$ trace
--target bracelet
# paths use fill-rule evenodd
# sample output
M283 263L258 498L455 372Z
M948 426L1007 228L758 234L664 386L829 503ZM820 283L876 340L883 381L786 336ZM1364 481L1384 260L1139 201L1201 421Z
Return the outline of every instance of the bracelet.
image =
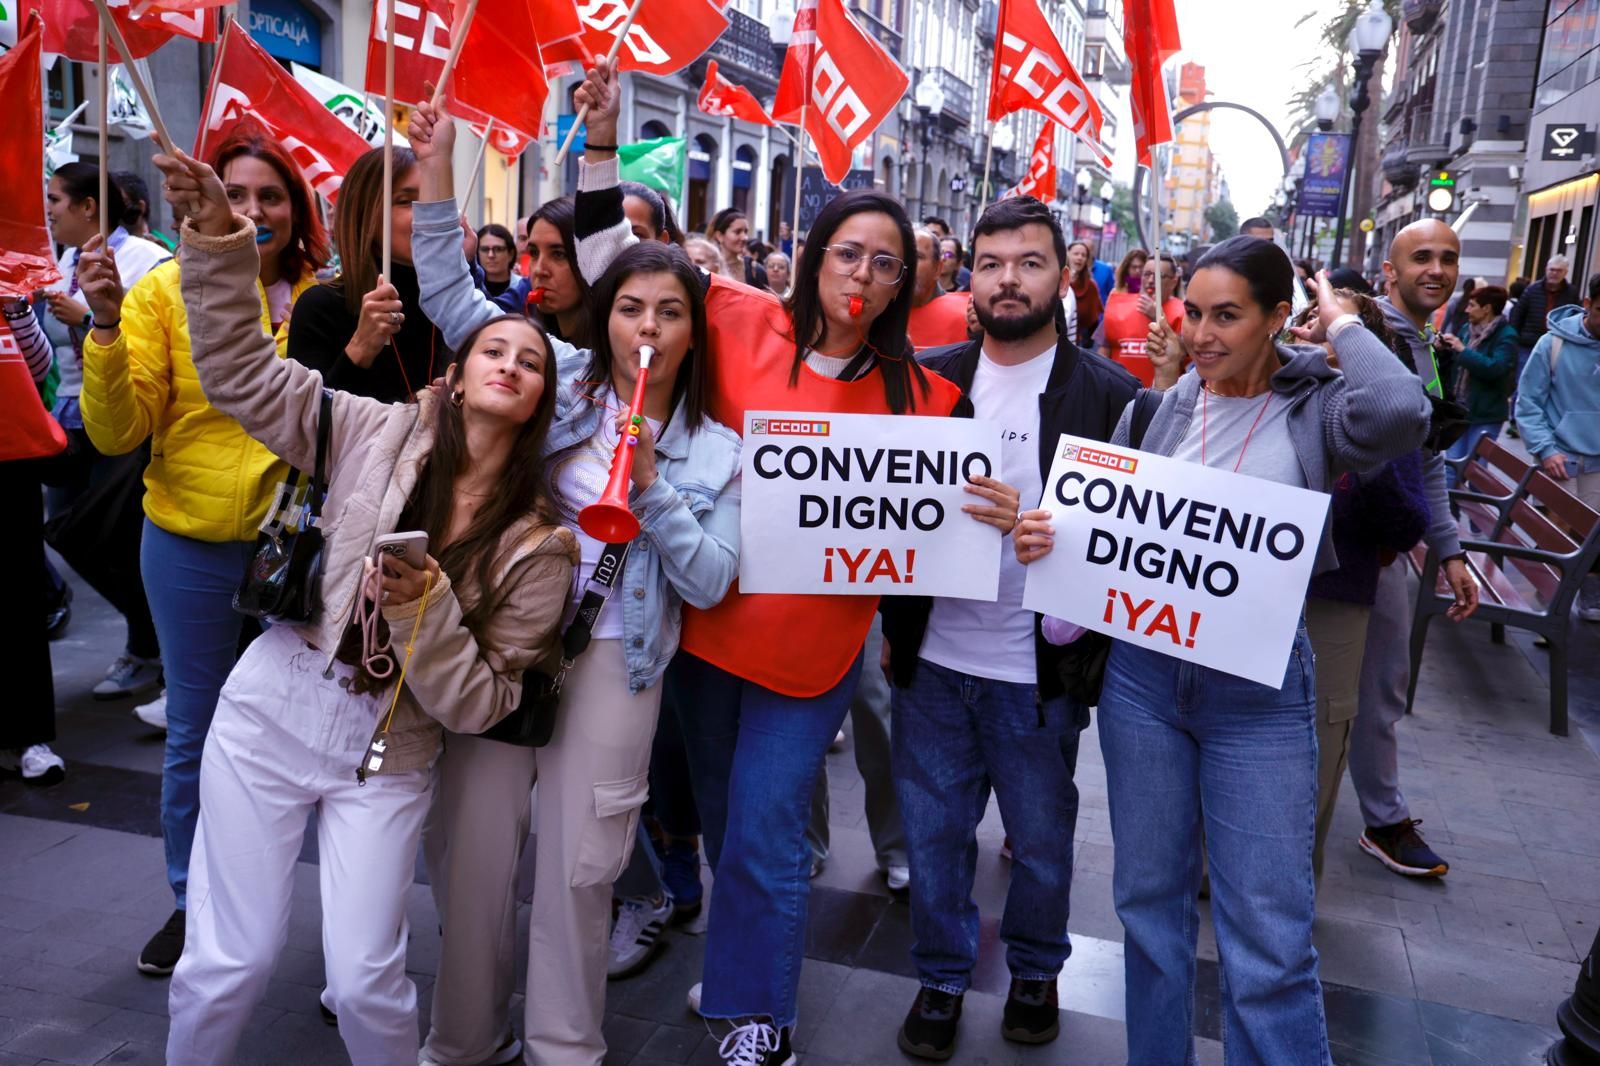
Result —
M619 146L615 144L602 144L591 141L586 141L585 146L585 151L592 149L599 151L609 151L614 152L618 151Z
M102 323L93 319L91 314L90 326L94 329L103 329L108 330L120 327L120 317L115 321L108 323Z

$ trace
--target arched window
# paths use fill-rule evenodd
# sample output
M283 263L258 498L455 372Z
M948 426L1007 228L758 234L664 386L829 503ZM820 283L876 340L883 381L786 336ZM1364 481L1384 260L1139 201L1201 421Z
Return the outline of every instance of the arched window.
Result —
M711 202L715 181L716 156L719 149L717 141L709 135L703 133L694 137L689 145L688 160L689 189L687 199L687 230L701 233L718 207Z
M736 150L732 165L732 194L733 206L748 216L752 206L754 175L758 160L756 150L748 145L742 145ZM751 223L753 229L757 227L759 221L752 218Z

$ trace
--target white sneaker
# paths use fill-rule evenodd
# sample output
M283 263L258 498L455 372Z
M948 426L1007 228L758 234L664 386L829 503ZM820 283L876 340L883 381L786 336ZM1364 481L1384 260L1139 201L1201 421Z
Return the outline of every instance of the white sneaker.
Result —
M646 898L622 901L610 939L607 979L621 979L639 972L651 961L661 945L660 938L673 914L674 904L671 895L664 892L659 905Z
M697 982L692 986L687 995L687 1005L689 1010L697 1016L701 1016L702 982Z
M6 765L19 773L25 783L32 785L47 786L56 784L63 780L65 775L65 763L47 744L36 744L27 748L7 753Z
M846 740L846 736L843 730L839 729L828 749L830 753L836 753L842 750Z
M132 696L146 696L158 691L162 681L162 668L160 658L147 659L124 654L109 667L103 680L94 687L93 694L96 699L104 700L117 699Z
M787 1030L779 1030L769 1023L755 1020L736 1025L719 1046L719 1055L728 1066L788 1066L796 1061L789 1044Z
M885 872L886 885L890 892L903 892L909 888L910 880L910 871L907 865L889 865Z
M149 703L138 705L133 710L133 714L142 722L152 728L163 732L167 731L166 703L167 699L164 689L161 694Z

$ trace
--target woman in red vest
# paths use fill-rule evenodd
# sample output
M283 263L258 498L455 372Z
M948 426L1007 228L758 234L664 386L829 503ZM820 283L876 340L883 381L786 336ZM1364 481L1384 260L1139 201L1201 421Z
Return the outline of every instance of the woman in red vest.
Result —
M690 992L691 1004L708 1018L730 1021L721 1050L728 1062L789 1063L807 919L811 854L804 838L812 792L830 743L843 723L862 666L861 650L877 605L876 597L740 593L737 582L723 601L709 610L684 609L681 651L666 676L665 704L678 708L716 888L711 900L702 985ZM742 430L746 409L828 413L947 415L960 396L954 385L917 365L907 338L916 247L909 221L900 203L871 189L845 192L821 209L795 266L793 294L786 300L722 276L708 278L710 413L719 422ZM575 96L576 104L590 103L588 145L579 183L577 231L582 269L599 270L633 237L621 216L592 218L588 206L617 181L613 151L595 146L615 144L619 91L602 60ZM1017 492L998 482L979 478L968 513L1004 532L1015 523Z
M1155 262L1147 260L1143 266L1143 289L1136 293L1114 290L1106 304L1101 353L1121 365L1148 387L1155 384L1155 367L1146 353L1146 337L1154 318L1156 274ZM1164 316L1174 333L1181 331L1184 320L1184 305L1175 295L1180 275L1175 261L1169 253L1163 252L1159 254L1161 287L1165 296ZM1171 382L1164 382L1161 387L1167 387Z

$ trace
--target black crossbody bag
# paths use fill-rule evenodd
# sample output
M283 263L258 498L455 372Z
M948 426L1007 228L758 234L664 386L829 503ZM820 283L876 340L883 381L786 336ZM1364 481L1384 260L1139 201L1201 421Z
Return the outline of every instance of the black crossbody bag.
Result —
M484 738L520 746L538 748L548 744L553 734L565 679L577 659L590 643L594 626L621 575L629 550L629 542L605 545L573 620L564 631L561 640L561 659L555 676L531 667L524 672L521 700L517 709L480 735Z
M320 577L323 569L324 537L319 523L327 492L326 462L331 425L332 392L324 388L320 400L315 463L302 516L292 528L275 519L291 508L303 475L296 470L294 478L284 484L279 498L274 503L274 522L260 531L254 552L233 598L233 608L244 615L280 623L303 623L311 621L319 606Z

